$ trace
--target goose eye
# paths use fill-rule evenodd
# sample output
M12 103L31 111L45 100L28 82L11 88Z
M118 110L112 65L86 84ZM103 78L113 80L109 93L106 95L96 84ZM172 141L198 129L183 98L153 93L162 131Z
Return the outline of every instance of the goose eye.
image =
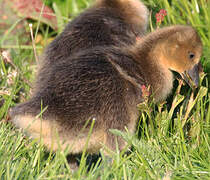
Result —
M195 56L195 54L191 52L190 51L188 55L190 60L193 60Z

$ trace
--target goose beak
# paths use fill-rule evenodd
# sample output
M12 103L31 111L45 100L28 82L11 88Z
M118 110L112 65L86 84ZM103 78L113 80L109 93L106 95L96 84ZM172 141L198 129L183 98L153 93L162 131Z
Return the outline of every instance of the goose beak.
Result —
M199 85L199 74L202 70L202 66L200 62L199 63L195 65L192 69L186 71L181 74L182 77L186 82L187 83L191 86L190 87L194 89L198 87Z

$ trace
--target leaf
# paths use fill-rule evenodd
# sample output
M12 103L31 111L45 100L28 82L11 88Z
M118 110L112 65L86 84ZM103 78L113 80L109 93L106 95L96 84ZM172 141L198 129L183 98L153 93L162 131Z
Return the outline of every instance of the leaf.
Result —
M21 39L21 42L18 43L26 44L28 40L28 38L26 38L26 31L24 27L25 25L25 20L22 20L17 16L9 5L7 0L0 0L0 41L0 46L1 48L5 48L5 46L14 45L18 44L17 39Z
M56 4L57 3L53 3L53 8L56 14L57 19L58 33L61 33L63 30L64 26L64 22L62 18L61 12Z
M54 14L52 9L48 7L43 4L42 0L10 0L10 6L17 12L20 17L29 18L37 20L39 20L44 23L49 25L50 26L54 29L57 29L57 22L55 14Z
M187 108L184 119L182 121L182 126L184 126L186 122L188 117L189 117L189 115L193 108L199 100L201 100L206 94L207 96L208 90L208 88L201 86L197 95L195 99L193 98L193 94L192 94L188 103Z
M175 108L184 100L184 96L179 94L177 94L174 99L170 110L169 113L169 119L171 119L173 115Z

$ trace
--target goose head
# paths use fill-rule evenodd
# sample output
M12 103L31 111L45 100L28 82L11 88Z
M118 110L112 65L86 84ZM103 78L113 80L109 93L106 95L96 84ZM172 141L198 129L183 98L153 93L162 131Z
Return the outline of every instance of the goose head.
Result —
M202 66L200 62L200 58L202 54L202 43L200 38L197 33L192 27L186 26L181 30L176 32L170 36L168 36L167 40L163 43L162 44L162 48L163 62L170 70L178 72L186 82L187 83L193 88L194 88L198 87L199 83L199 74L202 70Z

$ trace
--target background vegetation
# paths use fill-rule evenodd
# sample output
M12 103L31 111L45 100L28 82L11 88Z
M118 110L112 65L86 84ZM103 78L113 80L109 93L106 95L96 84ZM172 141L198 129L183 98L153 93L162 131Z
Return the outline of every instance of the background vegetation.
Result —
M9 107L13 106L17 103L25 101L30 96L31 84L34 80L37 64L31 44L29 29L27 23L21 27L26 31L25 36L11 33L18 28L19 19L7 29L6 33L2 33L0 37L0 43L2 50L7 51L9 58L0 58L0 175L1 179L99 179L166 179L210 179L210 107L209 103L210 93L209 89L210 75L210 4L209 0L189 0L177 1L173 0L169 1L165 0L145 0L145 3L150 10L150 22L148 31L152 31L158 27L174 24L190 24L197 29L202 39L204 46L203 56L201 60L203 65L205 74L202 75L200 88L194 92L180 81L175 82L174 93L168 98L167 103L162 103L157 105L145 103L138 105L142 115L139 118L139 123L137 127L137 133L134 135L113 130L116 135L123 136L131 147L124 149L129 153L117 152L112 154L113 164L105 159L101 162L93 157L88 157L86 162L86 158L85 153L82 154L79 169L74 172L71 170L66 159L67 151L59 151L55 153L46 151L42 144L28 138L19 130L14 128L12 124L5 122ZM28 19L27 22L33 23L33 27L37 51L40 55L44 48L56 35L62 31L66 23L77 15L91 4L91 1L85 0L47 0L43 2L54 10L56 15L57 25L56 31L41 21L41 19L35 20ZM167 10L167 15L162 23L157 23L155 16L161 8ZM97 165L89 163L92 158Z

